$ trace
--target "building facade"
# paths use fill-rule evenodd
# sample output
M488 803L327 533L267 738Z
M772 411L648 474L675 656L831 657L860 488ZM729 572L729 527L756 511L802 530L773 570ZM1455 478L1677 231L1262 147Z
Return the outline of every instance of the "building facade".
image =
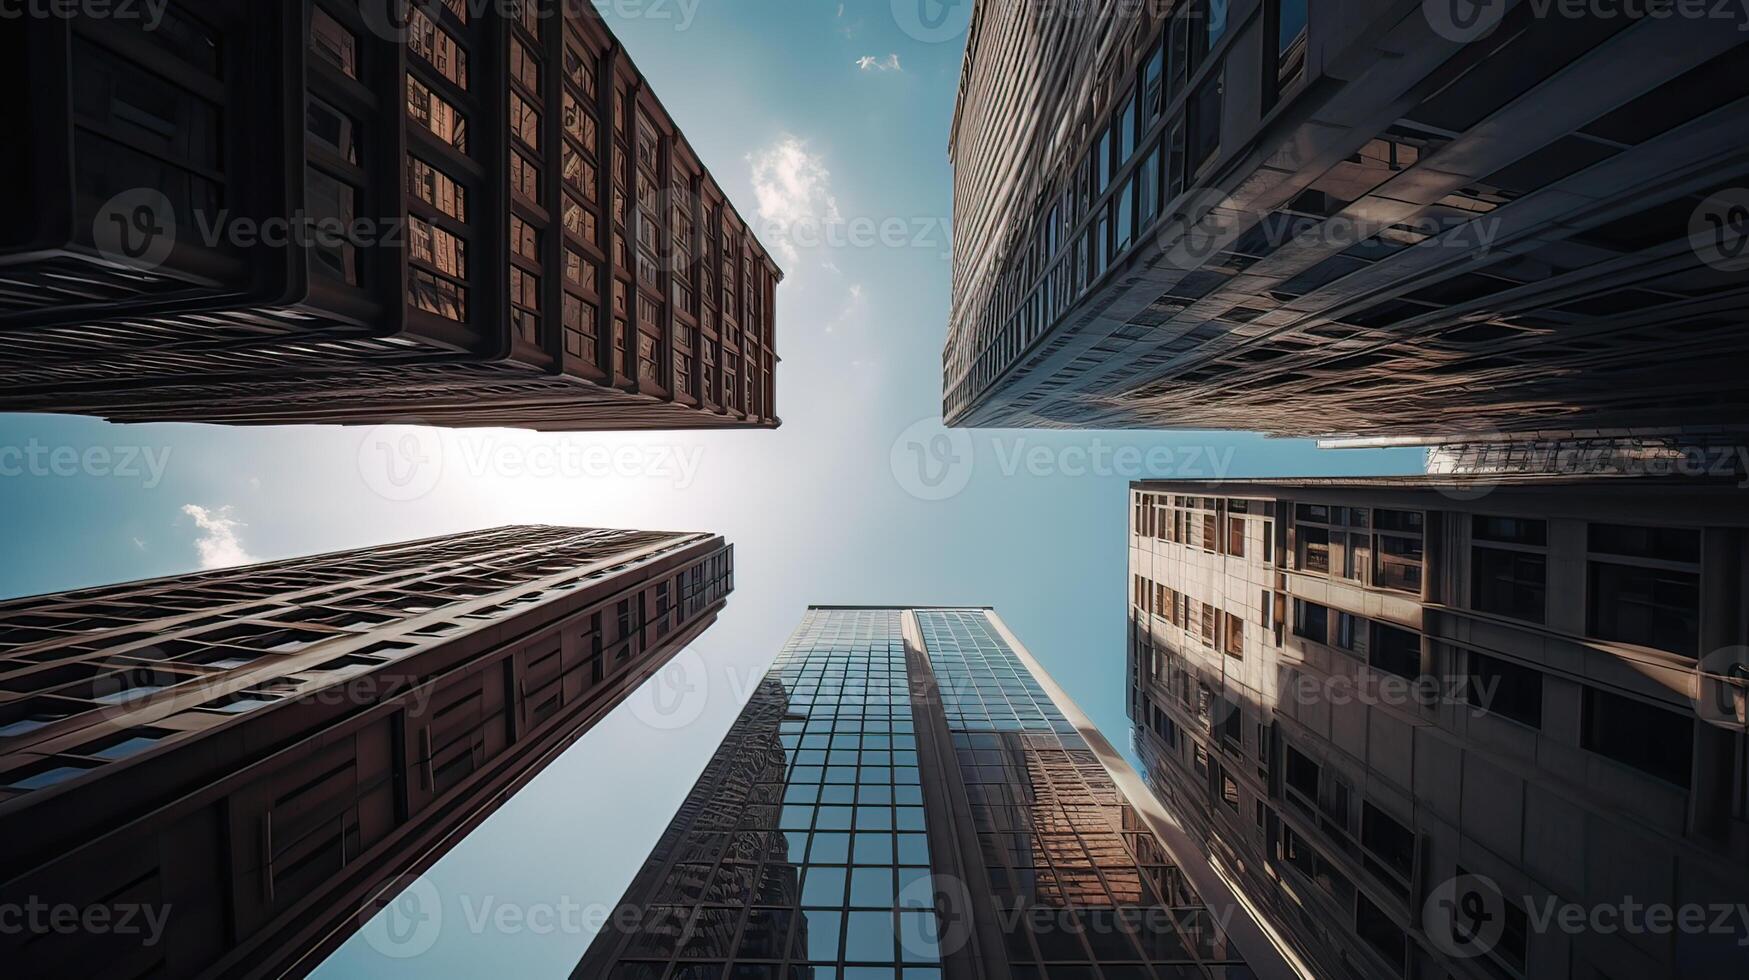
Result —
M562 0L483 5L455 0L176 0L155 24L131 16L13 19L4 64L35 138L9 166L0 196L17 219L0 233L0 410L88 413L120 420L348 423L395 421L553 429L776 427L774 293L781 274L591 4Z
M1700 480L1474 481L1416 478L1133 483L1130 495L1129 706L1150 786L1205 847L1234 869L1240 886L1322 978L1572 979L1741 975L1749 965L1749 921L1737 912L1749 866L1749 752L1744 737L1749 656L1749 514L1737 486ZM1704 909L1705 928L1647 927L1646 908ZM1569 907L1584 911L1577 929L1548 914Z
M593 980L804 978L811 980L939 980L1076 978L1285 977L1294 975L1207 867L1179 862L1174 827L1142 789L1132 769L1086 720L989 609L814 607L787 644L573 976Z
M950 425L1096 428L1187 427L1380 440L1598 437L1733 432L1749 429L1749 397L1733 375L1749 351L1744 335L1749 158L1738 137L1749 117L1749 51L1737 12L1667 18L1560 11L1526 1L1487 5L1472 25L1418 0L1309 5L1305 0L1184 0L1174 3L1032 4L983 0L976 7L950 143L955 185L954 298L944 358L944 416Z
M715 620L732 586L733 550L713 535L522 526L17 600L0 604L0 901L11 910L64 910L99 927L60 929L61 919L10 919L0 938L0 959L18 976L298 976L309 972L409 876L426 868Z

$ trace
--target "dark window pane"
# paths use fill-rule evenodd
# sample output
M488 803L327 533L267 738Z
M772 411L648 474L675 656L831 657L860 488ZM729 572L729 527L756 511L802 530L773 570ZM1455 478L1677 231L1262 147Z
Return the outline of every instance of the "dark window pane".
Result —
M1592 561L1587 601L1589 634L1596 638L1646 646L1692 657L1699 652L1699 576L1694 573Z
M1472 551L1472 607L1478 610L1536 623L1545 622L1546 590L1546 558L1541 554L1477 547Z
M1642 702L1587 686L1584 691L1582 710L1582 747L1682 787L1689 786L1693 743L1693 718Z
M1534 728L1541 728L1543 674L1538 670L1471 651L1467 692L1469 703L1486 712L1498 714Z

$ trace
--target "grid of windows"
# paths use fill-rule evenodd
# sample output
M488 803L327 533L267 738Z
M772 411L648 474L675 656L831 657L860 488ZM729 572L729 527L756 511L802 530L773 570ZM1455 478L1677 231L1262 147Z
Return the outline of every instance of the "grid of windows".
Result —
M637 929L626 935L606 976L619 980L807 977L816 980L941 980L937 922L900 613L893 610L812 611L770 670L643 872L662 876L640 907Z
M918 611L917 615L941 697L1005 941L1011 977L1103 977L1109 980L1187 975L1196 965L1240 964L1235 950L1183 875L1123 796L1087 743L980 610Z
M931 871L956 864L986 868L991 889L971 888L992 898L1003 933L1009 977L1137 980L1244 971L1224 933L1077 731L981 610L915 610L935 685L928 685L904 640L905 609L813 609L775 662L643 869L625 900L629 911L602 933L573 976L622 980L945 980L948 959L960 951L940 901L953 891ZM916 729L940 732L939 707L958 762L948 772L920 771ZM936 813L922 788L957 781L965 786L970 806ZM974 831L980 851L954 858L931 849L955 846ZM957 831L931 841L925 817L958 825Z

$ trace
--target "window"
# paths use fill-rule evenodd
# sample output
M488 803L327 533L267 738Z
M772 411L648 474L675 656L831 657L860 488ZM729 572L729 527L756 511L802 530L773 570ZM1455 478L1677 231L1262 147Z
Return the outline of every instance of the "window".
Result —
M1129 248L1133 240L1134 232L1134 201L1137 188L1136 180L1133 178L1126 182L1117 197L1115 206L1116 210L1115 228L1116 242L1114 250L1114 256L1123 252Z
M1538 670L1472 651L1469 656L1469 670L1465 686L1469 704L1484 712L1496 714L1536 729L1541 728L1543 674Z
M1330 569L1329 546L1329 532L1326 528L1311 526L1298 527L1299 553L1298 567L1302 570L1314 572L1327 573Z
M1422 541L1423 515L1419 512L1378 509L1374 513L1373 520L1376 533L1376 550L1374 558L1373 581L1376 586L1418 594L1421 590L1423 551Z
M1276 0L1273 4L1277 39L1275 82L1278 91L1288 88L1303 75L1307 43L1307 25L1309 0Z
M1699 530L1608 525L1592 525L1589 531L1589 549L1587 610L1588 634L1594 638L1641 645L1694 658L1699 649L1700 541Z
M1418 633L1381 623L1373 623L1371 640L1368 651L1368 662L1375 668L1409 679L1418 678L1421 674L1421 639Z
M1230 613L1225 613L1224 652L1229 656L1242 659L1244 646L1243 627L1243 621L1238 617Z
M450 217L463 222L467 221L466 196L465 190L446 174L417 157L411 155L407 157L409 187L416 197Z
M1317 801L1321 774L1320 766L1291 745L1286 745L1284 780L1286 787L1302 796L1305 802L1313 804Z
M455 39L439 27L417 6L408 7L407 33L407 46L448 79L462 89L468 88L468 74L467 55Z
M350 230L354 225L356 194L355 188L314 167L307 167L306 171L308 204L311 215L336 227ZM331 275L348 284L357 285L359 280L356 245L345 236L319 236L311 250L313 270Z
M1164 48L1157 44L1152 50L1142 69L1142 77L1140 90L1142 95L1142 109L1141 129L1145 134L1164 111Z
M1371 855L1367 862L1368 866L1381 865L1406 883L1412 877L1415 863L1415 835L1411 830L1367 801L1362 801L1361 842Z
M1236 557L1243 557L1245 553L1245 521L1241 518L1228 518L1228 529L1227 554Z
M358 75L356 37L320 7L312 7L311 32L312 49L349 77L356 79Z
M1136 206L1138 229L1146 229L1158 215L1160 204L1159 184L1160 178L1160 152L1157 145L1151 149L1138 171L1137 186L1138 201Z
M1239 703L1227 698L1221 698L1221 718L1219 728L1219 734L1234 747L1243 749L1243 728L1244 712Z
M1329 611L1327 607L1295 598L1295 615L1293 628L1295 635L1322 643L1329 643Z
M1112 170L1111 145L1111 132L1103 129L1098 138L1095 150L1093 182L1093 196L1096 198L1102 194L1108 185Z
M1546 556L1540 550L1546 543L1546 522L1477 515L1472 520L1472 537L1477 543L1472 550L1471 606L1475 609L1536 623L1544 623L1546 612Z
M1335 644L1346 651L1365 653L1364 643L1366 621L1348 612L1338 611Z
M458 110L448 102L435 94L423 82L410 75L407 80L408 105L407 110L410 118L442 141L462 152L468 152L466 121Z
M1117 154L1114 166L1121 167L1134 155L1136 145L1137 133L1138 93L1131 93L1116 124L1116 134Z
M1189 128L1187 151L1189 172L1195 175L1219 152L1222 108L1222 82L1218 69L1199 87L1187 105L1186 116Z
M1408 940L1406 932L1363 894L1357 892L1355 897L1356 903L1356 933L1386 960L1399 975L1404 971L1407 960Z
M1693 745L1693 721L1691 717L1592 687L1585 687L1582 701L1581 740L1582 747L1684 788L1689 787Z

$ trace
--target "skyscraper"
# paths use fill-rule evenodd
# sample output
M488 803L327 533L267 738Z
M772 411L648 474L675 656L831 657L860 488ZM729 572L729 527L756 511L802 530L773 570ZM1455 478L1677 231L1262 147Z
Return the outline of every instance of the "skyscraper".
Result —
M787 644L573 976L593 980L800 978L812 980L938 980L1064 977L1286 977L1294 974L1206 864L1182 862L1180 832L1123 761L989 609L814 607Z
M782 275L590 3L537 0L483 5L455 0L179 0L165 4L118 4L112 14L10 18L2 62L34 138L0 180L0 200L14 217L0 233L0 411L74 412L125 420L346 423L399 421L559 430L776 427L774 295Z
M1238 886L1323 977L1622 977L1737 976L1749 968L1749 925L1736 912L1749 866L1748 619L1749 516L1738 485L1697 480L1508 481L1501 484L1425 478L1134 483L1130 495L1129 706L1150 785L1196 839L1236 870ZM1729 910L1705 928L1658 926L1643 910L1704 917ZM1568 908L1583 913L1577 928L1549 917Z
M362 908L400 876L424 870L713 621L732 586L732 549L713 535L529 526L505 528L0 603L0 902L15 913L0 932L0 959L16 974L96 977L302 975L358 925Z
M1320 5L1298 0L1196 0L1166 5L1100 0L1082 6L979 0L967 49L950 145L955 185L954 299L944 358L944 415L951 426L1184 427L1398 441L1675 435L1683 440L1749 429L1749 399L1737 377L1749 347L1742 330L1749 263L1749 163L1738 137L1749 118L1749 51L1740 13L1655 18L1518 4L1464 5L1384 0Z

